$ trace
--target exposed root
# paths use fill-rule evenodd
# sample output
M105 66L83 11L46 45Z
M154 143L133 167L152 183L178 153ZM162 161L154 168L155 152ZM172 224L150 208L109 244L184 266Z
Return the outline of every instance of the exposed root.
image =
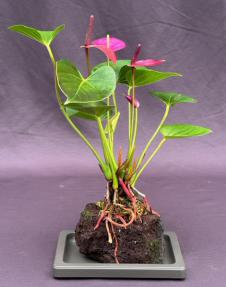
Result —
M95 227L94 226L94 230L95 230L99 227L101 223L104 219L107 213L107 210L109 206L109 204L107 204L101 214L99 218Z
M109 182L107 182L107 186L106 197L107 202L110 204L110 197L109 186Z
M122 216L118 214L116 214L115 217L116 218L120 220L125 226L126 224L126 222ZM126 226L125 228L127 228Z
M118 190L115 190L113 199L113 203L116 204L117 203L118 195Z
M114 190L113 199L110 195L110 186L108 181L107 188L106 199L104 203L105 207L102 210L102 212L94 228L95 231L100 225L104 220L108 236L108 242L112 244L114 239L115 246L114 255L116 264L120 263L119 262L117 256L119 245L115 230L114 228L116 227L125 229L138 219L139 219L142 224L142 216L146 210L160 217L159 213L151 208L146 196L135 188L130 187L128 183L124 182L120 177L119 181L121 188L120 190ZM109 223L111 227L111 231L109 227ZM121 194L123 190L124 194ZM121 192L119 195L119 191Z
M153 211L152 210L146 196L145 195L143 200L146 207L149 212Z
M111 227L114 238L115 245L114 254L115 261L118 265L119 263L118 256L117 258L119 244L118 241L114 228L113 224L111 224Z
M121 228L125 228L132 224L133 223L135 219L135 215L131 209L128 209L124 208L124 209L129 211L130 213L131 211L131 218L129 222L124 224L119 223L115 221L110 217L112 216L107 216L106 219L108 221L114 225Z
M144 198L144 202L148 211L149 211L153 214L159 217L160 217L160 213L156 211L153 209L148 201L146 195Z
M148 201L148 200L145 194L141 193L139 190L134 187L133 189L142 197L143 197L143 201L147 210L153 214L159 217L161 216L159 212L158 212L153 209L152 208L149 202Z
M160 217L160 213L159 213L153 209L152 210L152 214L156 215L156 216Z
M132 193L131 192L127 187L126 185L121 178L119 178L119 182L124 191L128 197L129 199L133 199L131 198L135 195Z
M107 219L105 222L106 228L108 235L108 241L111 245L113 241L112 238L112 237L109 227Z

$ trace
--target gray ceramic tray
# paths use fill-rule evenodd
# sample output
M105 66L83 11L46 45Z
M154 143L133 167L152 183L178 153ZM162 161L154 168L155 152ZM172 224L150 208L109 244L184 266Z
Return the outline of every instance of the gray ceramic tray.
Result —
M53 276L56 278L125 278L150 278L173 279L185 279L185 266L176 234L173 232L164 232L165 248L164 260L162 264L125 264L99 263L89 259L80 253L76 245L73 231L69 230L61 232L59 236L53 268Z

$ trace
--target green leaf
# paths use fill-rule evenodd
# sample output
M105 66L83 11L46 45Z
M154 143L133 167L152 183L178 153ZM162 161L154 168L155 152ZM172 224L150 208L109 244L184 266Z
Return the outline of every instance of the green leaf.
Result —
M160 131L162 134L166 139L181 138L185 138L197 136L202 136L211 133L212 131L208 128L200 126L196 126L188 124L176 124L172 125L166 125L161 128Z
M57 75L58 83L62 91L67 98L66 103L88 103L101 101L111 96L115 89L116 85L116 79L114 70L110 67L106 66L100 67L87 78L84 78L77 68L70 61L66 60L61 60L57 62Z
M120 112L117 112L109 121L109 126L110 132L114 134L115 131L120 117ZM108 133L108 123L105 128L105 133Z
M91 120L97 120L98 117L102 119L108 118L107 117L107 113L109 112L111 116L113 112L115 107L113 106L108 106L103 102L99 103L98 101L97 103L83 104L72 103L68 104L65 105L67 114L71 117L76 116L84 119Z
M138 67L136 68L135 77L135 85L136 87L149 85L174 76L181 76L183 75L177 73L171 72L165 72L157 71L145 68L146 67ZM126 66L124 66L120 71L119 75L119 79L118 81L123 84L126 84L131 87L132 85L132 67Z
M197 103L197 100L191 97L189 97L183 94L179 93L171 92L155 91L151 91L151 95L155 97L160 99L160 100L166 104L173 106L179 103Z
M118 80L120 71L123 67L129 64L130 64L131 60L117 60L116 64L112 63L114 62L109 62L110 68L111 66L114 70L116 75L116 79ZM105 66L109 65L108 64L107 62L102 62L104 63L101 63L97 65L93 68L92 72L94 72L99 68Z
M60 31L64 30L65 26L66 25L61 25L57 27L52 31L48 31L38 30L34 28L28 26L22 25L13 25L15 26L10 26L9 29L23 35L40 43L46 46L49 46L59 33Z
M69 107L66 107L66 111L69 117L77 117L88 120L95 121L96 121L96 117L95 117L91 115L80 112L79 111Z

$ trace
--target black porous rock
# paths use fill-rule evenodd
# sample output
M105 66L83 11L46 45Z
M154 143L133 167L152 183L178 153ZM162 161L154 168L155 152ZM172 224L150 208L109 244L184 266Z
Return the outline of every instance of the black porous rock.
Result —
M115 232L118 239L119 247L117 256L119 263L144 263L155 264L162 263L164 250L163 231L163 227L160 218L150 213L147 213L142 216L142 223L138 220L125 229L123 228L115 227ZM104 263L114 263L115 261L114 255L115 243L108 243L108 236L104 222L102 222L98 229L94 230L96 224L100 215L100 208L94 203L88 203L81 214L80 219L75 230L75 239L81 253L94 260Z

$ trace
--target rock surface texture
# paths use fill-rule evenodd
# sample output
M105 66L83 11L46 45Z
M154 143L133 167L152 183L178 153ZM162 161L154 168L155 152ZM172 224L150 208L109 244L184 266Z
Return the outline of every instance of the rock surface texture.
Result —
M164 250L163 231L163 227L160 218L150 213L147 213L142 216L142 223L139 219L125 229L121 228L115 227L115 232L118 239L119 246L118 251L118 257L119 263L162 263ZM88 203L81 214L80 219L75 230L75 239L80 250L80 252L84 254L88 257L97 261L105 263L115 263L114 254L115 243L108 243L108 237L104 221L102 222L98 229L94 231L94 228L100 215L100 208L94 203Z

